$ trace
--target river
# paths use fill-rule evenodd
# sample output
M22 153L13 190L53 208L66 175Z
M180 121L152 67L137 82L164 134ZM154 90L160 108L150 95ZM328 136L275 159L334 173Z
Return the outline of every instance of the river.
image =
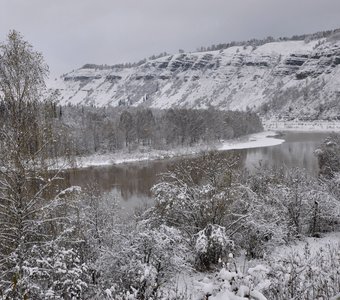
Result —
M177 162L187 158L175 158L165 160L142 162L110 166L92 167L83 169L69 170L64 173L65 182L67 186L76 185L86 188L90 187L95 188L100 192L108 192L113 194L128 211L139 205L151 203L150 194L150 188L157 182L158 174L166 171L168 167ZM241 163L243 167L253 171L258 167L270 167L277 166L300 167L306 169L311 175L317 175L318 171L318 166L314 151L329 134L326 132L285 132L278 138L286 140L282 144L274 146L238 150L234 150L241 157Z

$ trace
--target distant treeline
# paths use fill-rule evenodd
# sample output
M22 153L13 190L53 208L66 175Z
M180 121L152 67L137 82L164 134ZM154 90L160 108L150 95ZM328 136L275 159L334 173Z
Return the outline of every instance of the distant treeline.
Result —
M139 60L141 61L130 63L124 63L112 65L102 64L103 65L91 64L86 64L81 68L88 69L96 69L103 70L112 69L129 68L136 67L141 65L147 62L147 60L153 60L170 55L172 55L166 52L162 52L157 55L151 55L150 57Z
M211 51L215 51L225 49L236 46L240 46L247 47L247 46L258 47L268 43L274 42L293 41L305 41L307 42L324 38L330 38L340 35L340 29L334 29L336 30L321 31L316 33L310 34L295 35L291 37L282 37L276 38L269 36L263 39L251 39L247 41L233 41L228 43L224 43L213 45L206 47L200 47L196 50L200 52Z
M190 146L200 143L208 143L233 138L263 130L260 119L254 112L220 111L213 109L204 110L182 109L154 110L142 108L102 108L71 106L54 106L54 132L55 140L52 156L62 156L68 154L81 155L92 154L98 152L112 152L124 149L131 150L145 146L152 149L167 149L178 146Z
M234 41L226 43L214 44L210 46L204 47L206 46L197 47L196 52L216 51L231 48L229 47L240 46L247 47L249 46L254 47L258 47L271 42L294 41L304 41L308 42L314 40L325 38L333 39L332 38L338 39L340 34L340 29L330 30L317 32L312 34L308 34L294 35L291 37L283 37L275 38L271 36L261 39L252 39L245 41ZM132 63L124 63L120 64L110 65L102 64L104 65L92 64L86 64L81 68L92 69L98 69L102 70L104 69L127 68L136 67L141 65L150 60L158 59L159 58L170 55L172 55L166 52L163 52L157 55L151 55L150 57L142 59L140 61ZM179 49L179 53L183 53L186 52L182 49Z

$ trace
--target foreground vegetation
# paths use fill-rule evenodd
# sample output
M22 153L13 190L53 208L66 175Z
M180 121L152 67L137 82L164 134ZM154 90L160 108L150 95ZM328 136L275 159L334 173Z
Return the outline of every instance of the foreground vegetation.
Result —
M251 175L233 170L238 158L211 153L178 166L161 177L159 183L153 187L155 205L147 209L140 209L127 218L121 213L114 198L109 194L100 195L94 190L85 193L74 187L60 193L31 218L24 221L30 225L25 232L25 243L20 243L10 253L3 268L0 284L4 298L20 299L24 294L29 299L120 299L202 299L212 293L211 299L220 294L231 300L234 294L247 299L330 299L339 292L339 270L340 264L339 247L336 243L322 248L316 254L307 244L303 251L276 257L269 254L279 246L290 245L308 236L321 237L327 233L339 230L339 190L336 180L330 179L326 181L308 177L303 171L295 169L263 170ZM179 286L178 277L182 274L192 277L205 273L208 279L202 282L212 287L199 289L189 289ZM19 267L20 257L16 252L24 248L21 271ZM245 257L240 263L239 256ZM35 234L38 229L39 239Z

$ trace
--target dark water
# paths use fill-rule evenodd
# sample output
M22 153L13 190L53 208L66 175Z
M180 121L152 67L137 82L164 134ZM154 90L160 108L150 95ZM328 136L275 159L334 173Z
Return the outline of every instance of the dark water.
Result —
M121 201L122 205L128 210L145 202L150 204L150 188L157 182L158 174L166 171L169 166L184 159L178 158L169 160L155 161L103 167L94 167L83 169L67 171L64 175L67 186L76 185L84 188L91 187L95 187L101 192L109 192L117 196ZM268 167L285 165L289 167L299 167L304 168L310 173L314 175L318 174L318 166L314 151L329 133L304 132L285 132L281 139L286 139L283 144L271 147L265 147L239 150L235 151L241 156L241 163L243 167L253 170L257 167L265 166Z
M246 155L245 168L254 169L254 167L259 165L269 167L276 166L298 167L306 169L310 174L317 175L319 170L316 156L314 155L314 151L330 133L323 132L284 132L282 137L277 137L285 140L284 143L276 146L250 149L246 149Z

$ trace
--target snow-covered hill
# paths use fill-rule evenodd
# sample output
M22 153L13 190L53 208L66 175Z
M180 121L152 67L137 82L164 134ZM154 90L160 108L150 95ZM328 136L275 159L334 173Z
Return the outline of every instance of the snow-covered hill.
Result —
M258 47L250 46L237 46L217 51L178 54L147 61L139 66L127 68L119 67L103 67L88 65L67 74L54 82L53 88L59 90L61 104L82 104L102 106L109 105L113 106L124 105L137 106L141 105L158 108L181 107L205 108L211 105L221 109L244 110L249 109L261 112L268 117L273 116L288 119L296 118L305 119L313 119L340 118L340 41L335 35L327 38L309 41L285 41L268 43Z

